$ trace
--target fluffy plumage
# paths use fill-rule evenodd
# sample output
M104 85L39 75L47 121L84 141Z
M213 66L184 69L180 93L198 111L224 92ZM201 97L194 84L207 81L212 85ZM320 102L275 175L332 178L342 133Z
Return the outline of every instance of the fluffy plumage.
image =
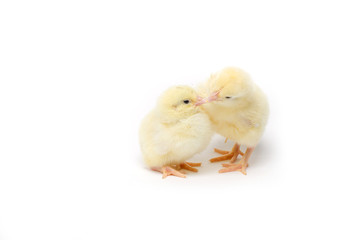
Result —
M190 166L181 165L188 159L194 155L204 150L210 141L212 134L211 125L207 114L202 111L200 107L194 106L197 102L197 92L190 87L186 86L177 86L169 89L162 94L158 101L156 106L144 119L141 125L139 135L141 150L146 164L154 170L160 171L164 173L164 177L171 174L183 177L185 177L173 171L183 167L187 169L196 165L185 163Z
M202 106L210 118L213 127L216 132L231 140L234 140L237 144L237 148L233 149L234 152L228 153L233 163L240 152L239 149L240 145L246 145L247 151L243 158L243 161L239 164L223 164L228 168L219 171L224 172L238 170L246 174L245 170L248 163L247 162L255 146L257 145L261 138L268 120L269 110L268 102L266 97L262 91L251 79L248 74L238 68L228 67L215 74L211 75L209 79L199 88L200 94L206 96L204 102L211 102ZM221 158L213 160L226 160L222 156Z

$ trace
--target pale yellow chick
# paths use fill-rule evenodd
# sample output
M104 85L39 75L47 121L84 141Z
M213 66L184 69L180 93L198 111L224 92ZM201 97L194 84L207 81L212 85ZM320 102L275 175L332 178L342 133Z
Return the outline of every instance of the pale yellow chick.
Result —
M158 101L156 106L144 119L141 124L139 135L141 150L146 164L153 170L162 172L164 178L170 175L174 175L180 177L186 177L182 171L181 168L197 172L197 169L193 167L202 165L199 163L191 163L185 161L194 155L204 150L210 141L213 133L208 115L200 109L196 91L190 87L186 86L177 86L169 89L162 94Z
M221 173L233 171L239 171L246 175L246 168L248 165L248 161L255 147L259 142L262 136L268 119L269 111L268 102L266 97L259 87L252 81L248 74L238 68L228 67L215 74L211 75L207 82L200 87L200 94L207 95L200 103L210 102L210 104L206 104L202 106L209 116L214 130L221 135L236 142L231 152L215 149L215 151L226 155L209 160L213 162L231 159L231 164L223 164L224 168L219 171ZM239 164L233 164L240 153L243 157ZM247 149L244 155L240 150L240 145L246 145Z

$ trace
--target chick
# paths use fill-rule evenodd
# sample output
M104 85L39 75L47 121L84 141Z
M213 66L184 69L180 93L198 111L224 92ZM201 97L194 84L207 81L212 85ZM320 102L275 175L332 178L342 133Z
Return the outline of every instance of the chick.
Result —
M139 135L141 150L146 164L153 170L163 173L163 178L172 175L180 177L186 177L180 168L196 172L198 171L194 166L201 166L201 163L191 163L185 161L194 155L204 150L210 141L213 134L210 121L207 114L198 107L201 104L195 90L187 86L176 86L169 89L162 94L158 101L156 106L144 119L141 124Z
M209 79L200 88L200 93L208 96L198 103L211 102L202 106L209 116L214 130L221 135L236 142L231 151L224 151L217 149L214 151L226 155L209 160L212 162L221 161L231 159L231 164L223 164L223 169L219 170L220 173L235 171L239 171L246 175L246 169L248 165L248 161L254 149L260 140L264 131L268 119L269 109L267 98L261 90L251 79L247 73L240 69L232 67L228 67L215 74L211 75ZM240 151L240 145L246 145L247 148L245 154ZM243 156L239 163L233 164L236 160L239 154Z

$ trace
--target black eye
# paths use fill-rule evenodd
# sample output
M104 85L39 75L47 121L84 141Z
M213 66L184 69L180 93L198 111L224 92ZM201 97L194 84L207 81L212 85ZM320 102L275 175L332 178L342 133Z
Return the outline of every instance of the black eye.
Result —
M182 101L186 104L189 104L190 101L188 100L184 100Z
M224 97L227 99L228 99L232 98L229 96Z

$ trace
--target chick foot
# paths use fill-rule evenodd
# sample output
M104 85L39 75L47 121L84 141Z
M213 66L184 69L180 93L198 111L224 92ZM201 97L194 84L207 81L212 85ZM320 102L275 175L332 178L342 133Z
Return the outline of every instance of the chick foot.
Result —
M166 177L171 175L183 178L186 178L186 175L180 171L176 170L173 168L169 166L165 166L163 167L152 167L151 169L155 171L157 171L163 173L162 179L163 177L163 179L166 178Z
M163 173L163 177L161 178L166 178L166 177L171 175L179 177L186 178L185 171L182 169L188 170L194 172L198 172L198 169L194 168L195 167L200 167L201 165L201 163L197 163L186 162L176 165L160 167L152 167L151 169L155 171L157 171Z
M246 168L249 166L248 161L254 149L254 147L250 148L247 148L245 154L239 163L235 164L223 164L221 165L225 168L219 170L219 173L223 173L235 171L239 171L245 175L247 174L246 172Z
M246 169L248 165L249 164L244 164L244 161L236 164L223 164L221 165L225 168L219 170L219 173L223 173L235 171L239 171L245 175L246 175Z
M242 156L245 154L240 150L240 146L239 144L235 144L231 151L226 151L218 149L215 148L214 151L220 154L224 154L223 156L217 157L210 159L210 162L217 162L226 160L230 160L231 163L234 163L236 160L239 154Z

